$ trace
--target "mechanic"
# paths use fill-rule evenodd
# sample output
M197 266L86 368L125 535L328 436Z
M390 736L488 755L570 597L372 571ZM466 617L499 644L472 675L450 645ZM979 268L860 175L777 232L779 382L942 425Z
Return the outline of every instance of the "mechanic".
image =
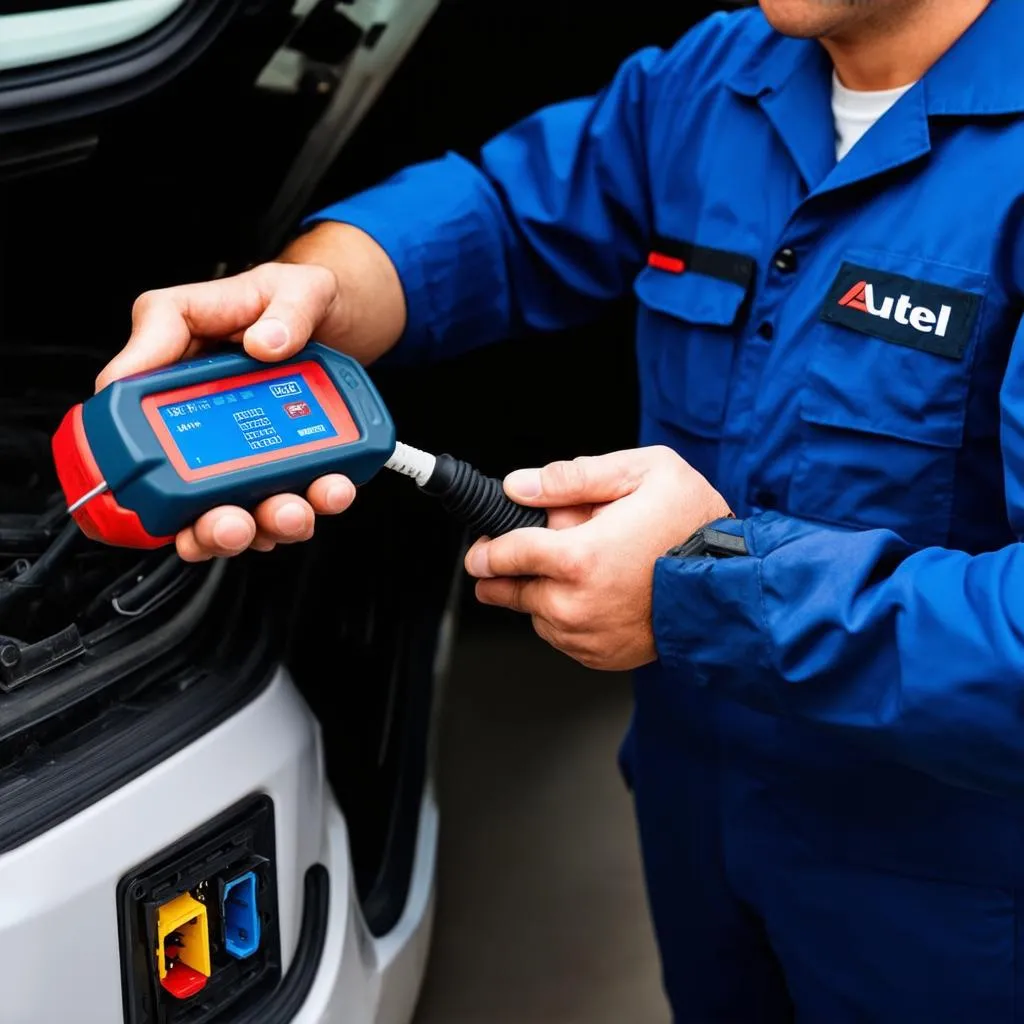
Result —
M1024 295L1024 7L1019 0L761 0L760 8L710 17L669 50L647 49L628 59L603 93L543 110L485 145L477 163L449 154L317 214L279 260L228 279L147 293L136 303L132 338L98 382L176 360L212 336L231 336L269 362L294 353L313 335L362 359L431 360L513 335L584 323L632 288L639 299L638 356L642 395L641 449L512 473L505 487L518 500L550 509L551 530L525 530L475 545L466 558L481 601L526 612L548 642L594 669L635 669L635 712L621 761L636 802L650 900L675 1020L699 1022L1003 1022L1024 1020L1024 930L1017 904L1024 880L1024 340L1016 343ZM179 553L191 561L309 537L316 513L341 512L355 496L350 482L334 476L255 510L216 509L178 537Z

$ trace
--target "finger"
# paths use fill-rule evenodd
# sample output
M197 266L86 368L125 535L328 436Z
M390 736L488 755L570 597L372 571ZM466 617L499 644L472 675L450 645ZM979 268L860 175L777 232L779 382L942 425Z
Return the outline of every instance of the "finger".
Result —
M155 369L177 361L186 355L196 338L228 337L232 332L249 326L259 317L266 305L265 288L256 278L252 270L233 277L146 292L137 299L132 310L132 333L124 348L104 369L97 378L97 390L125 376Z
M534 630L539 637L551 646L561 651L563 642L561 634L551 622L540 615L534 614L532 617L532 623Z
M233 506L223 506L208 512L199 518L192 528L198 551L212 556L227 556L236 555L247 549L256 536L256 526L251 515L241 508Z
M187 347L182 357L184 359L190 359L200 354L204 348L204 343L201 339L193 338Z
M590 505L584 506L572 506L564 508L555 508L548 511L547 529L560 530L581 525L591 519L594 513L594 507Z
M465 557L465 568L469 574L478 578L524 576L543 576L562 579L566 574L567 548L566 534L542 528L522 528L492 540L480 539L472 546Z
M594 457L581 457L571 461L554 462L540 469L522 469L509 474L504 481L504 488L509 497L522 504L545 507L601 504L616 500L632 492L639 484L645 464L643 450L632 450Z
M332 515L345 511L353 502L356 496L356 486L345 476L338 474L331 474L315 480L307 490L306 497L309 503L317 514Z
M308 540L313 534L315 522L315 513L309 503L297 495L291 494L284 494L275 496L261 503L254 512L256 525L260 532L277 543L293 543Z
M479 602L486 605L501 607L520 613L543 616L546 608L545 589L550 582L542 579L516 578L496 578L479 580L475 586L475 594Z
M243 335L242 342L247 352L255 358L265 361L277 361L294 355L309 341L337 298L337 280L332 272L324 267L308 265L267 264L254 269L256 283L262 290L265 306Z
M201 548L196 538L193 527L189 526L178 533L175 539L175 544L179 557L184 561L192 563L207 561L213 557L210 553Z
M581 644L577 636L560 629L547 619L535 613L532 617L532 623L535 633L543 640L558 651L588 667L587 649L585 645Z
M275 549L277 545L277 541L258 530L256 535L249 549L263 553L267 553Z

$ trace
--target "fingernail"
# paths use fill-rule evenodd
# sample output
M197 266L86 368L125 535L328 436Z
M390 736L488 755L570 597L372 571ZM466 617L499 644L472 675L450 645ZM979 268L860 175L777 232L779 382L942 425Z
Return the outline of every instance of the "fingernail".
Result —
M540 471L536 469L525 469L512 472L506 479L505 483L508 490L519 496L529 498L538 497L542 492Z
M339 512L345 508L349 500L351 492L348 487L340 483L334 483L328 487L326 498L328 507L333 511Z
M217 546L228 551L239 551L248 546L252 539L252 531L250 525L244 520L236 516L224 516L215 523L212 531L213 539Z
M468 567L471 575L477 578L490 578L492 574L489 567L489 558L486 549L481 547L471 552L469 558L469 563Z
M303 532L307 524L307 516L303 506L293 502L283 505L276 513L274 519L275 525L278 531L287 536L293 536Z
M272 351L278 351L285 348L289 341L289 333L285 323L275 318L269 318L258 321L247 332L248 340L256 342Z

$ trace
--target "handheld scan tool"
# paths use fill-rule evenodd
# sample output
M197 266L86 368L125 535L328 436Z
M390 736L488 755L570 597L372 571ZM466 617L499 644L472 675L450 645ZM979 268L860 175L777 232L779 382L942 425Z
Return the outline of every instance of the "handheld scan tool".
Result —
M52 441L57 471L70 513L87 537L113 545L135 548L154 548L170 543L177 532L214 507L228 504L250 509L275 493L303 492L318 477L331 472L347 475L358 487L385 467L413 478L424 492L437 497L478 535L497 536L523 526L546 526L546 512L517 505L505 496L500 483L448 455L434 456L396 441L393 420L371 380L355 360L314 342L294 357L275 365L256 361L237 348L116 381L67 413Z

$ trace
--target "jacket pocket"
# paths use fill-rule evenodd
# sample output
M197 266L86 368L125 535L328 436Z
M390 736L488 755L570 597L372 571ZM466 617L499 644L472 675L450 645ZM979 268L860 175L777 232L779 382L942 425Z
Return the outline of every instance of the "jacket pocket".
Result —
M641 384L646 408L656 417L699 437L715 438L720 435L728 394L736 343L736 332L748 289L737 283L695 272L672 273L648 265L637 277L633 287L639 302L637 342Z
M858 528L889 528L913 544L924 546L946 544L951 524L957 454L963 443L970 376L976 343L977 325L956 357L872 335L871 314L864 311L856 329L832 321L826 308L824 320L811 328L809 361L800 398L801 442L790 488L790 506L793 514ZM916 278L959 289L980 305L984 292L984 276L937 264L921 263L913 270ZM890 254L856 254L864 262L883 271L905 266L907 260Z

